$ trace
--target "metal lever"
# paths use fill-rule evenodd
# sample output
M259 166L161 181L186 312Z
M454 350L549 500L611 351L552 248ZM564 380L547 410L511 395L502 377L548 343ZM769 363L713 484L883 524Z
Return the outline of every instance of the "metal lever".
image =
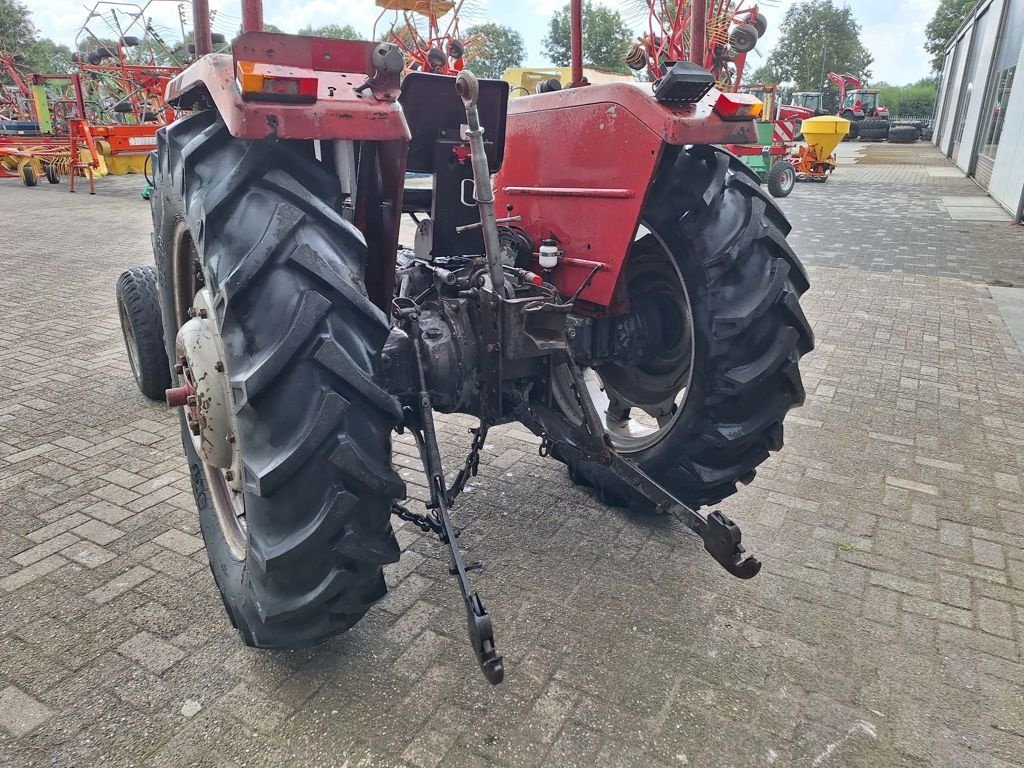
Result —
M466 111L468 127L464 133L470 145L471 161L474 180L474 197L479 208L485 252L492 289L497 296L504 296L504 276L502 267L500 243L494 208L494 196L486 154L483 129L481 125L477 106L479 94L479 81L469 70L462 70L456 80L456 90L463 102Z

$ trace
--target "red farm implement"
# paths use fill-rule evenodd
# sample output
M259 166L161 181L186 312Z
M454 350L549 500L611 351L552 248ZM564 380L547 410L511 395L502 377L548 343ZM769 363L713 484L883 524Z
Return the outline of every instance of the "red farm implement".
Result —
M469 52L475 40L464 38L460 28L460 19L466 0L376 0L376 5L382 9L373 29L374 40L383 38L399 48L405 58L407 70L449 75L457 75L466 65ZM390 25L385 33L385 25Z
M651 81L660 80L667 64L689 61L711 72L718 88L735 91L741 84L747 57L767 29L767 20L756 3L730 0L711 0L707 3L690 3L671 0L647 0L639 5L647 17L647 30L627 56L627 64L636 71L646 70Z
M660 59L657 84L584 84L581 0L571 2L573 82L576 86L511 100L506 82L407 70L409 48L394 43L301 37L265 32L260 1L242 2L242 33L224 53L213 53L206 0L193 0L198 60L169 83L168 104L188 114L158 131L152 209L155 266L135 268L120 277L118 300L129 360L142 392L179 408L182 440L210 565L231 621L247 644L268 649L314 644L352 627L386 591L382 567L402 554L390 525L394 514L444 541L463 601L473 653L491 684L505 676L491 615L473 585L454 522L471 514L455 504L477 470L490 427L517 421L539 436L541 455L568 466L569 477L608 504L668 515L696 534L711 557L734 577L754 578L761 562L745 553L738 525L711 506L733 493L783 441L783 418L804 400L798 360L813 347L813 333L799 305L809 279L785 240L790 225L723 144L755 142L759 100L715 88L720 38L683 44L687 59ZM391 431L410 432L420 449L429 495L425 514L402 504L407 488L392 464ZM466 413L479 419L465 463L451 481L446 477L433 413ZM413 248L398 246L402 215L418 223ZM408 174L430 175L430 188L405 188Z
M830 72L827 77L838 88L840 105L838 115L851 123L849 137L872 141L887 139L890 127L890 117L889 108L879 105L879 90L863 88L860 80L852 75Z
M27 184L33 184L43 172L54 184L67 175L73 192L77 176L86 176L93 192L95 175L145 172L150 152L155 148L157 129L173 121L177 114L163 99L168 84L195 55L187 43L189 18L182 4L168 0L152 0L142 3L98 2L88 9L87 20L77 34L72 73L63 76L24 73L14 56L0 56L0 60L14 84L0 104L3 113L18 114L22 120L3 123L11 129L0 131L0 174L19 177ZM234 27L230 17L220 15L219 24L226 28ZM211 33L211 38L224 44L224 34Z

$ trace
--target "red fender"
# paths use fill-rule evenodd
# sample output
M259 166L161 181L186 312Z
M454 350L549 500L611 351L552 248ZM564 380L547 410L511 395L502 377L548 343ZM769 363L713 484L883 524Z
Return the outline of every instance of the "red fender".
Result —
M170 105L187 107L204 95L211 100L233 136L248 139L262 138L387 141L410 141L410 132L397 99L398 81L356 92L374 71L370 60L375 43L257 32L249 32L234 41L231 54L209 54L202 57L169 82L165 98ZM240 61L259 62L270 73L283 77L316 78L316 101L312 103L292 103L246 100L240 91L236 76L236 64Z
M668 106L655 101L649 86L617 83L576 88L519 98L510 102L504 163L495 180L497 216L522 216L520 224L538 244L545 239L555 239L565 255L551 277L562 295L571 295L599 268L579 298L602 307L623 306L616 298L616 287L640 220L647 194L659 166L666 145L757 143L754 120L724 121L712 110L720 92L713 89L696 105Z

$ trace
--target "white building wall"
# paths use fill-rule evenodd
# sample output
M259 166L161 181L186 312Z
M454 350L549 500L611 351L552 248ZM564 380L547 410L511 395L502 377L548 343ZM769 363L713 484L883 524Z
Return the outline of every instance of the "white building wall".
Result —
M983 16L976 20L974 30L980 30L981 37L976 37L974 44L981 46L975 57L976 64L973 72L965 72L964 76L973 82L963 135L961 139L957 165L966 173L973 172L975 138L980 130L981 114L987 94L987 87L1001 22L1004 0L995 0L988 7Z
M955 67L946 90L946 101L941 106L939 114L942 123L938 126L935 134L938 138L937 145L945 154L949 154L959 98L969 51L970 42L974 33L971 26L959 40L950 55L954 60Z
M989 189L990 194L1012 214L1016 214L1024 192L1024 47L1022 47L1016 70L1016 77L1007 108L1007 115L995 160L993 174Z
M965 173L974 171L978 135L985 127L983 113L991 79L995 74L994 59L998 55L1006 67L1005 54L998 54L999 38L1007 33L1007 24L1019 23L1024 0L993 0L987 10L988 19L977 43L982 46L977 55L975 73L965 73L970 57L970 49L976 30L977 19L973 18L947 50L935 116L936 123L932 142L945 154L951 157L953 140L957 126L958 104L966 77L974 79L957 164ZM998 149L988 190L992 197L1015 216L1024 201L1024 45L1022 45ZM983 2L972 14L985 6Z
M932 139L932 143L938 147L939 141L939 136L942 126L941 122L943 117L943 107L948 97L948 93L952 85L952 75L951 70L953 59L952 55L947 55L944 60L943 65L943 69L939 81L939 87L934 115L935 124Z

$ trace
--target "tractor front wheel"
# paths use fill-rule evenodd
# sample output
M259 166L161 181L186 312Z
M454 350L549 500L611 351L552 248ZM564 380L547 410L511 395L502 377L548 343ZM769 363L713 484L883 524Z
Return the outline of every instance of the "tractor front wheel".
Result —
M735 492L737 482L750 482L757 466L783 445L783 420L787 412L805 401L798 360L813 348L813 334L798 301L809 286L807 274L785 239L791 226L742 162L719 148L696 145L667 160L650 191L641 226L626 264L624 279L630 303L660 333L655 347L636 362L583 368L584 392L577 394L567 365L554 378L553 397L570 421L583 423L579 397L588 397L601 417L612 447L693 507L713 504ZM606 504L650 507L645 498L598 463L567 458L552 450L552 455L566 463L573 481L593 488Z
M158 279L155 267L148 265L133 268L121 274L116 286L116 297L123 338L130 366L139 389L147 398L164 402L166 390L172 385L164 341L159 298Z
M247 645L267 648L298 647L315 644L353 626L386 591L382 565L398 560L400 552L390 524L392 501L404 495L404 484L392 466L390 434L402 417L397 403L377 384L381 349L390 330L386 315L368 299L364 283L367 254L363 236L340 215L338 177L314 159L309 144L233 139L218 114L206 110L159 131L154 189L151 200L167 354L175 362L178 386L168 397L184 407L181 416L183 443L211 568L230 618Z

